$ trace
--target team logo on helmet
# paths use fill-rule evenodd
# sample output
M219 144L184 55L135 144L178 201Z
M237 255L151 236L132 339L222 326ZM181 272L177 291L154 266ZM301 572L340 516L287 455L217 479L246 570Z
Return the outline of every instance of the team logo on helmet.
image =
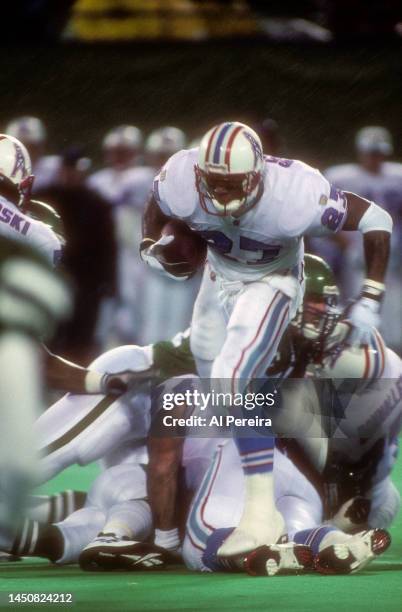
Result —
M15 160L14 167L11 173L10 177L15 177L20 170L22 177L26 176L27 171L26 169L24 156L21 148L18 144L14 142L15 152Z
M263 159L263 155L262 150L260 146L255 139L251 133L245 131L244 134L245 138L247 138L251 144L254 153L255 159L255 163L257 164L259 159L261 162Z

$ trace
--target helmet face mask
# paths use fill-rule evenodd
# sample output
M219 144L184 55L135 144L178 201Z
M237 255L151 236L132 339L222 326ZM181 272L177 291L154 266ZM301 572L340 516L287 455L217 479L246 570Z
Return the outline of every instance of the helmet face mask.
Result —
M257 203L263 193L263 156L261 143L257 134L249 127L237 122L220 124L211 129L203 138L200 144L198 165L194 165L196 184L201 206L207 213L218 216L241 216Z
M323 259L306 253L305 260L305 283L306 287L304 300L291 324L297 336L311 344L314 350L322 353L327 347L328 341L334 332L341 315L338 305L339 299L339 290L336 284L332 271Z
M210 214L218 216L239 215L243 214L253 206L259 198L255 197L259 194L259 187L261 180L261 173L255 172L226 175L212 172L208 173L195 166L196 182L197 190L199 194L201 207ZM213 204L213 210L208 204L208 200Z
M312 299L305 302L298 312L294 324L301 336L310 342L317 348L323 350L327 340L332 334L340 317L340 313L337 307L337 296L329 296L323 300L317 301Z

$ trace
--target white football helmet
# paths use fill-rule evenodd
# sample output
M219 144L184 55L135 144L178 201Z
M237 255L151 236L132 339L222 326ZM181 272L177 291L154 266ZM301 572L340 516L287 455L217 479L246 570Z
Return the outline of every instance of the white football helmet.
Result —
M328 354L324 359L321 365L320 376L324 378L341 379L351 379L356 378L361 379L362 387L369 382L376 380L382 376L387 360L387 356L386 347L382 338L377 330L373 329L370 339L370 343L366 345L356 346L350 346L346 344L350 328L348 321L340 321L336 326L333 332L327 342L329 348Z
M358 152L363 153L379 153L385 156L393 155L393 143L392 136L388 129L380 126L369 126L359 130L356 135L355 140L355 145Z
M152 132L151 133L146 140L145 149L148 154L168 155L169 156L185 148L186 144L186 135L182 130L176 127L167 126L158 129Z
M44 143L46 139L46 131L43 123L39 118L31 116L25 116L16 118L9 122L5 130L5 133L16 138L25 144L30 145L34 145Z
M7 185L11 184L17 188L20 195L20 199L18 205L22 206L26 200L30 198L34 177L32 174L30 157L26 148L20 141L13 137L5 134L0 134L0 183Z
M263 192L264 164L262 145L259 137L255 131L246 125L238 122L227 122L218 125L209 130L202 139L199 148L198 163L195 167L196 185L199 194L201 206L208 213L220 216L243 214L258 202Z
M143 136L141 130L135 126L127 125L122 125L114 128L107 133L104 138L102 143L103 149L112 149L118 147L122 147L135 150L141 149L143 142Z

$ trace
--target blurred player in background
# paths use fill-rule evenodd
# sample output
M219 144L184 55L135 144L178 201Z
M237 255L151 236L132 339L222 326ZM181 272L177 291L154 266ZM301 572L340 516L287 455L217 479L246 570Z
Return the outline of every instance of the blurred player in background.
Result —
M66 316L71 306L69 293L63 282L52 269L53 262L58 259L60 244L56 237L46 225L23 214L19 208L29 198L33 179L29 155L23 144L13 137L0 134L0 364L0 383L1 393L0 404L2 420L2 440L0 458L0 478L1 482L0 507L0 538L3 549L11 541L24 507L26 494L37 475L35 444L33 436L33 424L42 407L42 377L39 343L43 336L49 337L57 321Z
M31 116L23 116L11 120L5 128L5 132L21 141L27 149L31 159L32 165L32 170L35 177L35 181L33 187L33 193L35 193L53 182L61 164L61 159L59 155L52 155L46 154L47 135L45 125L39 118Z
M189 325L194 302L199 285L199 277L194 278L188 283L180 284L153 271L148 271L144 283L144 292L142 298L143 307L141 344L146 344L162 339L169 339ZM176 127L166 126L153 131L148 137L145 144L146 159L153 171L155 176L170 157L186 147L186 136L183 131Z
M386 280L387 290L384 297L382 322L380 328L388 345L400 353L402 349L402 262L401 258L402 242L402 164L390 161L393 151L392 135L385 127L370 126L361 129L356 135L355 143L358 163L345 164L328 168L324 173L328 180L339 188L357 193L369 200L374 201L388 211L393 218L394 228L391 243L391 255ZM364 263L361 246L361 237L358 233L347 234L341 255L340 278L344 297L348 299L357 297L364 274Z
M359 344L366 339L371 326L378 324L381 298L383 294L392 222L390 216L378 206L350 193L345 194L331 187L320 173L301 162L263 156L259 135L242 123L228 122L213 127L204 137L198 150L182 151L172 157L155 180L153 193L144 218L143 258L151 265L160 264L167 237L160 234L170 217L181 219L194 231L198 232L208 242L208 262L194 309L191 330L191 344L200 375L213 378L226 387L229 382L231 392L242 392L250 381L264 375L275 355L282 336L301 303L303 295L303 237L310 235L332 235L341 229L349 231L358 230L364 234L367 275L360 297L347 315L352 323L351 342ZM239 438L237 442L246 476L247 500L239 526L223 544L221 554L229 555L256 547L252 544L275 542L282 532L283 519L276 509L273 495L272 462L273 441ZM264 463L252 461L257 452L265 458Z
M142 165L143 142L142 132L136 127L131 125L121 125L110 130L104 137L102 145L105 167L89 176L86 184L111 204L115 223L118 252L118 283L116 301L110 308L105 308L100 326L103 330L105 344L114 345L137 342L141 332L141 299L143 279L143 268L140 264L137 256L141 235L141 216L153 182L154 171L149 167Z
M63 267L71 277L75 291L75 301L73 317L61 327L52 347L54 351L75 362L86 366L99 351L102 344L102 337L95 334L102 304L106 301L113 300L116 292L116 244L112 214L109 203L97 193L87 187L85 182L91 161L84 155L81 145L68 147L62 154L59 168L51 184L38 192L39 196L54 207L60 215L65 235L66 243L63 254Z

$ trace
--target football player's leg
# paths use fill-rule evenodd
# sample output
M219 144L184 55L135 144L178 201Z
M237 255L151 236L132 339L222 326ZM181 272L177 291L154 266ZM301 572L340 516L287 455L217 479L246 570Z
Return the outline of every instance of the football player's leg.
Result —
M62 522L53 524L45 525L32 520L26 519L21 525L11 544L5 550L19 556L31 556L47 558L53 562L64 563L71 563L76 562L82 549L96 534L103 527L105 516L97 507L85 507L73 513Z
M200 289L194 305L191 327L190 345L192 353L196 362L198 374L202 378L210 378L214 360L218 355L224 343L226 335L226 320L218 297L219 289L218 284L207 263L205 267L202 281Z
M186 525L186 534L183 546L183 559L189 569L201 571L229 571L238 569L238 560L231 559L229 563L226 559L219 558L218 550L224 541L232 532L240 517L243 505L244 493L244 480L238 455L232 441L230 440L219 446L203 479L193 499Z
M130 391L119 397L96 395L80 395L68 394L46 411L38 420L35 428L40 439L41 467L41 478L43 482L53 477L67 467L73 464L86 465L110 453L129 437L137 433L139 438L146 436L146 417L149 401L148 396ZM138 418L138 414L143 415L142 419ZM138 431L143 427L145 431Z
M152 516L150 507L146 500L146 478L144 470L140 465L124 464L110 468L100 476L89 494L89 501L104 509L105 517L102 527L92 541L87 543L81 553L79 561L82 568L87 570L102 569L145 569L140 565L143 554L139 544L148 538L152 530Z
M64 520L68 516L85 505L87 494L82 491L67 490L51 495L31 495L28 499L26 515L29 519L36 521L42 524L50 524Z
M379 463L377 468L375 481L370 492L370 511L367 524L371 527L379 527L386 528L390 526L399 512L401 501L400 494L391 479L391 474L399 453L399 439L395 437L387 441L385 446L383 455Z
M389 476L380 482L374 485L371 491L370 497L371 505L368 520L369 527L387 528L392 524L399 512L401 503L401 497L399 492Z
M295 535L295 542L302 542L310 546L315 557L314 566L319 573L326 574L346 574L358 572L374 559L385 552L391 543L391 537L385 529L373 529L360 532L354 535L349 535L334 527L327 525L323 525L315 529L300 532Z
M1 390L2 442L0 452L1 481L0 516L0 548L5 549L11 543L16 522L20 517L22 510L25 506L26 496L31 484L37 476L37 464L32 424L41 408L41 390L37 347L34 341L18 332L9 331L1 334L0 341L0 379ZM22 380L20 372L25 373Z
M300 294L296 279L291 278L290 285L293 291L285 293L272 282L254 282L244 289L237 301L229 321L226 340L222 350L214 363L212 377L229 383L232 393L242 392L251 380L262 378L276 353L279 342L288 324ZM250 550L263 543L275 543L283 531L283 519L275 508L272 476L274 439L268 435L252 438L244 438L237 436L235 430L236 441L242 460L246 483L246 503L242 519L234 532L221 549L221 554L230 555L246 550Z
M279 449L275 447L274 460L274 478L275 502L285 521L287 535L289 540L293 540L296 533L304 529L312 529L320 525L323 520L323 506L321 496L319 492L320 483L318 474L312 474L305 469L306 463L302 450L298 451L301 460L298 465ZM287 453L293 454L294 450Z
M294 541L298 545L310 548L314 557L314 567L321 573L351 573L360 570L369 562L388 548L390 541L388 534L383 530L374 530L362 532L353 536L347 534L332 524L323 524L323 505L319 491L321 487L319 474L314 472L314 468L306 463L306 458L302 456L295 457L293 462L286 456L276 449L275 456L275 482L276 504L285 519L289 539Z
M288 544L261 546L246 556L245 568L251 575L273 575L284 572L289 573L299 573L312 567L313 559L312 551L304 539L294 540L295 533L309 527L309 531L321 524L322 518L322 504L320 496L316 488L306 474L293 463L290 458L276 447L274 454L274 480L275 504L285 521ZM299 454L303 452L298 448ZM294 450L292 445L292 455Z
M244 480L238 455L232 441L227 441L224 445L220 446L194 498L187 522L186 535L183 546L183 555L186 565L193 570L218 572L239 571L247 571L252 574L271 575L283 572L300 572L312 564L312 556L309 548L291 543L262 547L250 555L242 553L228 557L220 555L220 550L225 541L232 533L241 513L244 496Z

